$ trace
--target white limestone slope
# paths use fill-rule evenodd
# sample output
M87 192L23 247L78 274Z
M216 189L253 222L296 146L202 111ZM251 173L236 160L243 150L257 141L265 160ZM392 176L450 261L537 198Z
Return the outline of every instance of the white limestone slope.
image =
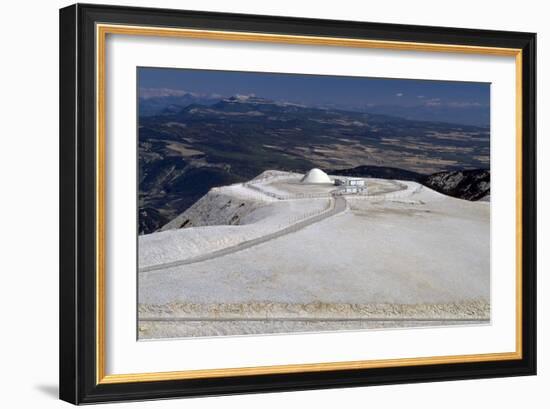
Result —
M411 322L400 324L390 319L429 319L433 324L467 319L486 321L489 317L490 270L489 202L470 202L445 196L413 182L401 182L366 179L374 194L367 196L346 196L348 210L291 233L249 248L204 261L155 271L139 273L140 323L143 337L185 336L271 332L333 328L332 319L355 320L341 325L351 328L410 326ZM330 194L328 189L326 199L318 198L259 201L250 206L251 211L240 215L240 226L209 226L171 230L140 237L140 267L201 254L276 230L294 217L302 218L323 209ZM205 325L203 334L188 320L214 319L231 320L228 324ZM296 194L295 174L288 183L288 191ZM237 324L230 319L247 317L255 322ZM259 317L277 321L260 325L255 320ZM283 190L286 184L279 174L276 187ZM170 321L173 317L184 318L186 325ZM153 320L160 317L169 320L162 323ZM297 318L305 320L303 325L296 322ZM311 318L320 324L312 327Z
M264 203L260 205L256 203L251 203L235 210L231 219L235 216L239 216L239 225L209 225L180 229L167 229L163 231L139 237L139 266L143 267L191 258L228 247L272 233L287 227L291 224L323 211L329 206L329 198L317 198L306 201L302 200L291 200L275 203ZM207 208L215 212L223 202L227 201L227 196L217 196L213 199L209 198L208 206L203 207L201 212L205 212ZM244 208L245 212L238 212ZM212 222L209 218L208 223Z
M307 218L317 215L328 209L331 200L328 194L323 197L317 197L306 200L300 199L278 200L259 189L252 189L249 184L237 184L213 189L190 208L163 227L160 232L141 236L138 241L139 251L139 267L141 268L157 264L183 260L225 248L278 231ZM265 172L263 177L257 178L254 182L263 184L267 193L271 183L284 179L295 178L294 174Z

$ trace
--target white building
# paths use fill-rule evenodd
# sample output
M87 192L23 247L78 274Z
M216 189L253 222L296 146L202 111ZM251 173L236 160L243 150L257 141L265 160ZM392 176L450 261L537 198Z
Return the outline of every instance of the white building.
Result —
M344 186L366 186L365 180L360 178L350 177L348 178L340 178L335 180L335 184L337 185Z
M355 178L348 178L347 180L347 184L350 186L365 186L365 182L363 179Z
M335 180L335 183L337 186L341 186L340 193L345 194L350 194L363 193L367 191L367 188L365 180L360 178L348 177L350 178L340 178Z

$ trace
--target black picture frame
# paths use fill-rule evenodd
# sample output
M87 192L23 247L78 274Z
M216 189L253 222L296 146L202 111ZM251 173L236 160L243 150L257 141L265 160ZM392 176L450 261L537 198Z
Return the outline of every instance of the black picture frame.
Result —
M60 399L76 404L102 402L317 389L527 375L536 375L536 94L536 35L532 33L447 28L235 14L78 4L60 9L60 331ZM522 292L521 296L522 320L522 347L520 359L457 363L241 376L213 377L202 379L167 380L102 384L97 382L98 360L96 345L97 340L96 233L96 71L96 23L106 23L145 26L204 29L224 31L379 40L387 41L509 48L521 49L522 55L522 215Z

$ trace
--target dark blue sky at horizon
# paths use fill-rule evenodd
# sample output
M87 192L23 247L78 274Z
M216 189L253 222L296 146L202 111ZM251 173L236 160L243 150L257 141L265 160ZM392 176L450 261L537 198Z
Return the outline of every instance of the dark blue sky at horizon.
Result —
M490 83L429 80L418 80L360 77L267 73L181 69L139 67L138 72L138 88L143 96L144 90L161 89L169 94L169 90L184 91L207 95L216 94L226 97L238 94L246 95L253 94L260 97L276 100L281 100L308 105L317 105L366 108L373 106L389 105L406 107L415 106L447 108L454 109L487 110L490 103Z

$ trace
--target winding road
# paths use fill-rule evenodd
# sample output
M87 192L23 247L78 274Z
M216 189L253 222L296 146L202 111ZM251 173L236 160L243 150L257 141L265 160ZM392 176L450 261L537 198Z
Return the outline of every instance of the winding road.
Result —
M285 228L258 238L245 241L236 245L232 246L202 255L182 260L178 260L170 262L139 268L139 272L143 273L163 270L171 268L205 261L231 254L236 252L241 251L297 231L345 211L348 205L344 196L332 196L331 199L330 209L322 213L308 218L293 224Z

